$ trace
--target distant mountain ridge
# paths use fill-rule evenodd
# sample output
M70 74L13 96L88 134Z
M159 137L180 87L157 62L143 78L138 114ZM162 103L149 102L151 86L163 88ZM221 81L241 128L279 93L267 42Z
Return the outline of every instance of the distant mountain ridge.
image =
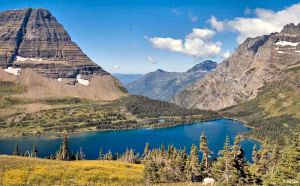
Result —
M146 96L155 99L166 101L170 100L179 90L197 81L203 77L207 73L213 71L216 67L218 63L208 60L196 65L190 69L186 72L169 72L159 69L153 72L148 73L139 79L124 86L128 89L129 93Z
M114 73L116 74L111 74L115 77L125 86L125 85L134 81L142 77L145 74L128 74Z

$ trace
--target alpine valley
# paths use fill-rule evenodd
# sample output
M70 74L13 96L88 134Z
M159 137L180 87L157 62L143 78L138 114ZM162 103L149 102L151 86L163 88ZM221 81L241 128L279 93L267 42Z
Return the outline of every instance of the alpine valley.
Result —
M83 5L78 2L61 0L54 3L67 5L60 14L76 15L76 19L85 21L88 43L101 40L97 45L103 50L85 54L73 40L63 26L48 10L41 8L25 8L0 12L0 185L187 185L299 185L300 181L300 23L295 24L299 19L300 3L277 12L260 8L252 9L256 2L251 2L249 7L229 6L230 1L193 2L191 7L188 0L184 2L179 1L171 5L163 1L157 2L151 1L134 3L118 2L116 7L113 1L85 1ZM180 53L169 58L179 61L183 59L223 59L220 63L206 60L183 72L168 72L153 66L146 74L139 74L140 66L133 70L128 67L138 61L135 57L142 57L148 61L145 67L162 62L155 57L145 57L143 52L159 56L163 54L155 50ZM251 32L257 28L261 34L266 32L260 28L271 29L279 27L276 31L267 35L257 34L242 41L231 55L222 48L225 42L215 41L214 35L219 41L219 36L230 37L231 32L239 32L239 38ZM229 15L233 8L238 8L235 15L246 16L220 21L213 14L210 19L203 22L206 18L194 15L198 7L204 12L216 10ZM192 33L187 34L185 28L199 23L210 24L211 29L193 28ZM79 28L72 16L61 23L73 20L71 28ZM127 69L123 71L118 71L120 61L124 62ZM53 6L53 2L41 5L30 2L38 7ZM102 30L92 31L101 20ZM186 35L184 39L172 39L178 36ZM171 62L161 57L164 62L170 66ZM112 65L112 58L121 60ZM241 31L244 25L248 26L246 32ZM170 30L174 31L174 35L170 38ZM219 4L228 12L221 11ZM100 58L92 58L95 53ZM102 67L95 63L98 59ZM292 21L286 17L291 14ZM154 29L157 21L159 28ZM155 38L153 34L162 34ZM121 74L126 71L133 74ZM280 25L287 18L287 23ZM128 51L136 51L130 55ZM250 18L251 26L247 25Z
M0 137L7 137L60 132L66 131L73 132L96 130L105 130L126 129L142 127L161 127L218 117L217 112L207 111L202 111L198 109L187 109L165 102L128 94L126 88L114 77L88 58L72 40L63 27L48 10L27 8L20 10L10 10L0 13L0 100L0 114L1 118ZM158 121L160 117L170 117L163 125Z

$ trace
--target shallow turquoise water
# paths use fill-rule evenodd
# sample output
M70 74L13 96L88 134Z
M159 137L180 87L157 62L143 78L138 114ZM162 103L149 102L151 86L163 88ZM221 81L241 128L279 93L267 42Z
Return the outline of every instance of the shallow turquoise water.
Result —
M146 142L150 142L150 147L157 148L163 143L166 147L171 144L178 148L184 148L186 145L188 152L192 144L199 146L199 139L203 131L207 137L210 149L213 151L215 156L219 153L217 152L222 149L227 135L230 139L232 145L234 139L239 133L241 134L250 130L251 129L243 125L243 123L235 120L222 119L212 121L195 123L186 125L182 125L174 127L158 129L141 129L131 130L115 131L99 132L101 131L72 134L69 138L69 144L71 151L78 152L81 146L86 156L86 159L98 159L99 149L102 148L104 152L108 152L109 148L113 152L123 153L128 148L132 148L137 152L143 153ZM30 137L25 137L5 139L0 139L0 154L12 154L15 144L18 144L21 152L32 149L34 143L36 143L39 151L38 153L39 157L44 157L55 153L58 149L63 139L50 139L46 136L32 136ZM243 139L241 143L243 148L245 151L247 160L251 161L252 149L254 145L260 146L259 142L249 139Z

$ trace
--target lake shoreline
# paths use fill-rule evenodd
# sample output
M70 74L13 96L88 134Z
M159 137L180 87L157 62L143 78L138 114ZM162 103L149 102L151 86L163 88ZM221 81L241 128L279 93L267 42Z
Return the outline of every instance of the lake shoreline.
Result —
M185 125L194 124L200 122L206 122L220 120L225 119L229 120L238 121L242 123L245 126L251 129L254 129L254 127L249 126L245 120L233 118L225 117L221 117L223 118L217 118L204 120L200 120L193 122L177 124L164 126L156 127L151 127L143 126L134 128L118 129L95 129L80 131L73 132L67 133L70 135L82 133L97 132L102 132L121 131L131 130L146 129L161 129L175 127ZM46 137L50 140L52 140L64 137L63 136L64 132L49 132L51 133L33 134L25 135L21 135L2 137L0 135L0 139L10 139L22 137L41 136L48 136ZM242 135L243 138L248 139L254 140L260 143L264 143L262 141L253 137L249 136L244 136Z
M86 133L91 132L95 132L99 131L100 132L119 131L129 130L144 129L158 129L174 127L178 126L191 124L199 122L206 122L218 120L223 119L227 119L225 118L216 118L212 119L206 119L208 120L203 119L197 120L193 122L184 123L176 124L169 124L157 127L158 126L153 126L154 125L161 124L163 123L155 123L150 126L144 125L140 127L125 128L115 129L99 129L92 127L94 128L85 128L81 131L70 132L66 134L68 134L73 135L71 134ZM39 133L35 134L31 133L21 135L4 136L4 137L0 135L0 139L7 139L23 137L38 136L45 136L49 135L50 136L49 139L63 138L64 132L50 132L48 133Z

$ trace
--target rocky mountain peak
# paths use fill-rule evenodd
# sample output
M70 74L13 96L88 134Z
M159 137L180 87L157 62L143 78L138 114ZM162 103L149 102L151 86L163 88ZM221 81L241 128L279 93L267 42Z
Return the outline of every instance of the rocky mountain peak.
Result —
M285 26L284 27L281 31L281 33L285 34L296 35L300 35L300 23L297 25L293 24L295 23L291 23Z
M37 9L26 8L21 10L11 10L0 13L0 67L5 69L9 67L22 69L26 68L30 68L42 76L52 78L74 78L69 83L75 82L74 79L79 76L84 79L89 79L94 75L109 75L102 68L90 60L72 40L67 32L63 27L49 11L41 8Z
M161 69L158 69L154 72L158 72L160 73L167 72Z
M201 71L211 71L215 69L217 65L217 63L210 60L205 60L207 61L204 61L196 65L187 71L188 73L192 72Z
M117 99L126 94L126 91L117 79L113 77L90 59L71 39L68 33L64 28L48 10L40 9L25 8L20 10L11 10L0 12L0 81L13 81L27 87L27 92L22 95L28 98L57 97L79 97L91 99L100 99L104 100Z

